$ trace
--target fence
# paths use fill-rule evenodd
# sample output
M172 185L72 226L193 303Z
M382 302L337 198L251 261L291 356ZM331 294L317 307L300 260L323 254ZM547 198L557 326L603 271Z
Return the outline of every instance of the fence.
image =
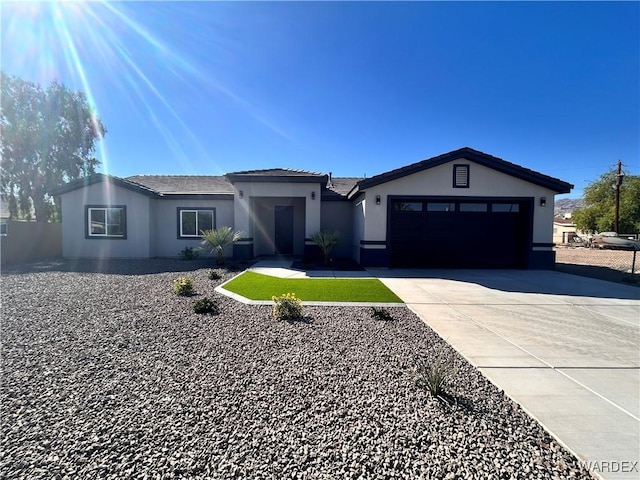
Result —
M556 266L558 270L617 281L628 281L634 283L640 282L640 256L637 251L605 249L574 247L556 247Z
M0 239L0 258L2 266L62 256L62 223L8 221L3 223Z

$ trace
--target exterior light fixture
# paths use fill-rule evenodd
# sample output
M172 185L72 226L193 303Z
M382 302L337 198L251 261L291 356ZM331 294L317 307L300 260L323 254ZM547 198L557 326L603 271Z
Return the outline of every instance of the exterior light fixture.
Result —
M376 203L376 205L380 205L381 203L381 197L380 195L376 195L375 199Z
M314 190L313 192L312 190L311 195L311 199L314 200L315 200L316 195Z
M545 207L546 205L546 197L540 197L540 205L541 207Z
M243 198L243 191L241 190L239 190L239 198Z

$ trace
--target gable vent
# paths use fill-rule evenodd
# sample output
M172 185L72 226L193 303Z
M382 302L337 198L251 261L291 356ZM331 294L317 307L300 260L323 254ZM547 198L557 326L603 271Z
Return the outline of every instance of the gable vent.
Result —
M469 188L469 165L454 165L453 178L453 188Z

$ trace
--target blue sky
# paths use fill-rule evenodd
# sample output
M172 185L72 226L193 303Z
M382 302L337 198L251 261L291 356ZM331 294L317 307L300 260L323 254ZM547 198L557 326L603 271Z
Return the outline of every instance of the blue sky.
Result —
M640 173L640 2L308 2L121 2L28 3L1 2L1 68L6 73L45 85L54 80L86 92L108 131L96 155L103 161L100 171L120 176L139 174L217 174L257 168L290 167L345 176L370 176L465 146L474 148L575 184L571 197L581 197L583 187L622 160L628 173Z

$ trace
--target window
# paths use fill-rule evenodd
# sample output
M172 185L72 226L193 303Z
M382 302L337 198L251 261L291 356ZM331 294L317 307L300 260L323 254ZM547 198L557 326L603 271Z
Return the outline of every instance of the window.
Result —
M398 201L394 203L394 210L398 211L409 212L420 212L423 210L423 206L422 202L404 202Z
M485 203L460 203L460 207L459 207L461 212L487 212L488 210L488 205Z
M428 202L427 205L427 211L432 212L455 212L455 203L432 202Z
M7 228L8 224L6 222L2 222L1 224L0 222L0 236L7 236Z
M178 208L178 238L189 238L200 237L202 231L207 230L211 230L215 228L215 209L194 208L190 209L182 208Z
M500 212L515 213L519 212L519 204L515 203L496 203L492 204L492 212Z
M453 188L469 188L469 165L453 165Z
M111 238L126 239L126 206L86 206L87 232L86 238Z

